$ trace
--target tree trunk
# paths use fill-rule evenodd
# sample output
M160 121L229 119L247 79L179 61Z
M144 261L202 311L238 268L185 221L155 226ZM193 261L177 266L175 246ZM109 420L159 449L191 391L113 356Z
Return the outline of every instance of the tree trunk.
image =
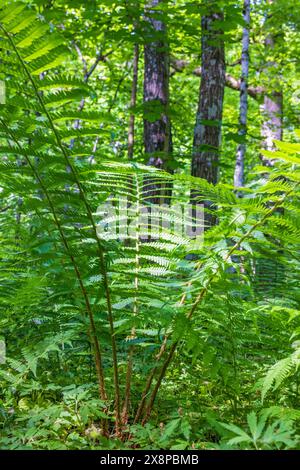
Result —
M203 178L210 182L215 184L218 179L218 163L221 140L221 126L225 80L225 58L223 37L222 32L214 29L214 22L223 20L223 15L220 11L203 17L201 22L202 30L202 74L201 78L199 102L194 133L192 168L192 175Z
M261 132L263 140L261 145L264 149L272 151L274 148L273 140L282 140L282 127L283 105L283 96L279 79L279 69L277 78L276 76L275 84L272 91L268 91L264 96L264 101L262 106L263 122ZM272 33L266 34L265 45L265 51L267 55L272 52L276 45L275 41L284 41L284 39L280 33L275 37ZM265 70L267 73L269 68L275 69L278 68L278 64L272 60L266 62ZM273 166L274 162L271 158L267 158L263 155L261 159L266 166ZM268 28L268 19L271 21L272 15L266 20L265 25ZM269 3L273 3L271 0Z
M248 100L248 84L249 62L250 25L250 0L244 0L243 14L243 18L246 24L243 30L242 46L241 65L240 97L239 134L242 140L239 144L237 149L235 170L234 175L234 187L242 187L244 184L244 165L246 149L246 142L245 142L247 131L247 122Z
M274 91L264 96L264 101L262 111L264 117L264 121L262 127L262 134L263 140L262 145L264 149L269 150L274 150L273 140L282 140L282 133L283 135L282 126L283 100L283 96L281 91ZM273 166L272 160L262 157L263 162L268 166Z
M148 164L166 170L170 170L169 163L169 159L172 148L171 141L171 130L170 121L168 116L169 98L169 55L166 26L162 20L157 19L159 11L155 11L155 19L151 15L154 11L150 9L166 2L163 0L151 0L146 10L146 18L151 28L149 32L149 42L145 44L144 53L144 142L145 152L148 156ZM154 203L165 202L164 196L169 194L170 189L163 185L150 182L147 188L148 192L149 201ZM154 41L150 39L153 32L161 37Z
M266 61L265 70L267 77L272 83L272 90L268 90L264 95L264 100L261 109L263 117L263 122L261 130L262 140L262 147L266 150L271 151L275 151L274 140L282 140L283 132L283 95L281 89L279 64L275 61L271 59ZM255 269L256 291L262 295L274 295L274 285L277 289L280 278L281 280L284 276L284 267L280 260L282 254L284 249L281 242L269 236L265 237L270 240L273 244L278 246L278 253L267 258L263 257L257 259ZM267 56L274 54L274 50L277 40L284 44L284 38L279 29L276 35L269 31L265 38L265 52ZM261 160L265 166L270 167L274 166L275 160L268 156L261 155ZM267 30L273 18L270 13L265 22L264 26ZM283 214L283 208L275 212ZM273 1L269 0L269 4L272 5ZM275 77L271 75L275 73Z
M218 179L218 165L221 140L221 126L223 107L223 102L225 83L225 56L223 36L222 31L215 28L215 22L219 22L223 20L223 12L212 12L202 17L201 26L202 27L201 78L199 101L194 132L193 151L191 175L205 179L211 183L216 184ZM205 211L204 221L206 226L211 225L215 223L215 218ZM208 201L202 201L205 209L209 209L212 204ZM192 200L198 199L199 194L192 193Z

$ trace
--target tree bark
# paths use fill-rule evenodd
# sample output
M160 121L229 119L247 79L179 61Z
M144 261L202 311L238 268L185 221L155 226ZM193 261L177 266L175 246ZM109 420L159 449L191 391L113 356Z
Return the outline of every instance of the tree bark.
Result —
M248 86L249 64L249 54L250 32L250 0L244 0L243 14L243 18L246 24L243 30L242 46L241 65L240 96L239 133L238 133L242 140L239 144L237 150L234 177L234 187L242 187L244 184L244 164L246 149L246 142L245 142L247 131L247 122L248 100Z
M163 21L157 18L159 11L155 10L155 19L151 15L154 11L152 8L157 6L162 3L166 3L165 0L151 0L147 6L145 15L151 29L149 32L150 39L154 32L158 39L154 41L149 40L145 45L144 52L144 144L145 152L148 157L148 164L161 169L170 170L169 159L172 150L171 137L171 126L168 114L169 102L169 54L166 25ZM163 198L170 193L170 188L163 185L150 182L147 188L147 193L148 201L154 203L167 202Z
M202 33L202 38L201 43L202 47L201 56L202 65L201 70L201 78L198 107L194 131L193 150L191 172L192 176L200 177L211 183L216 184L218 180L218 166L221 141L221 127L225 81L225 56L223 36L222 31L216 29L215 22L219 22L223 20L223 12L211 12L207 16L203 16L201 21ZM202 203L204 207L204 220L205 228L215 224L216 220L210 211L212 209L210 201L202 200L202 195L192 192L191 197L192 202Z
M219 12L203 17L201 22L202 30L202 68L200 90L199 102L194 133L192 168L192 175L203 178L210 182L215 184L218 179L218 163L221 140L221 124L223 108L223 102L225 82L225 61L224 44L221 30L216 31L214 27L214 22L223 20L223 14Z

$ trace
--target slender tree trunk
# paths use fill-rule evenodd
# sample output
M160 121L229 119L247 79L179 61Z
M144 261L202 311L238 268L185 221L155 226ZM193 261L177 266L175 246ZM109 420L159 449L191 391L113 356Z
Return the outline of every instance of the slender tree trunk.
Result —
M265 53L267 57L265 68L265 74L272 84L272 89L267 90L264 95L264 100L261 109L263 120L261 131L262 139L262 147L271 152L275 150L274 140L282 140L283 134L283 96L280 81L280 65L272 59L275 53L276 43L284 44L284 38L279 28L274 35L272 29L268 31L275 19L272 15L271 9L266 19L264 25L267 31L265 38ZM256 260L255 267L255 273L256 287L257 291L263 295L272 295L274 286L277 288L278 280L284 276L284 265L279 261L285 247L277 240L269 236L265 237L270 240L273 244L278 246L278 255L271 258L262 257ZM272 167L276 161L272 157L261 155L261 159L264 165L268 167ZM275 212L283 214L283 209L281 208ZM273 0L268 0L269 5L274 4ZM272 58L268 60L268 55Z
M261 132L263 141L262 142L262 147L267 150L274 151L274 140L282 140L283 129L282 125L283 109L283 97L279 77L280 72L278 63L277 63L272 60L266 61L265 72L268 73L268 69L272 69L270 73L274 73L274 70L278 69L278 74L275 78L275 82L272 90L267 91L264 96L264 101L262 107L263 122ZM265 52L268 57L269 54L273 55L275 46L277 41L284 41L279 29L279 33L275 35L271 32L266 34L265 43ZM267 166L273 166L274 162L271 158L268 158L261 156L263 163ZM272 21L272 15L269 15L265 22L265 27L268 28L269 22ZM269 4L273 4L273 0L269 0Z
M264 149L274 151L274 140L282 140L283 130L282 124L283 110L283 96L279 82L276 85L277 90L270 91L265 94L262 109L263 118L264 118L261 131L263 140L262 145ZM274 37L272 35L268 35L265 42L266 51L275 47ZM273 166L273 160L262 156L263 163L267 166ZM275 67L277 63L271 62L273 63L268 63L266 67Z
M283 97L281 91L274 91L265 95L262 110L264 120L262 126L262 134L263 140L262 144L263 148L269 151L275 151L273 140L282 140L282 135L283 131L282 127ZM269 257L269 258L262 257L256 260L255 267L256 290L263 295L272 295L274 286L277 288L278 280L284 276L284 267L280 261L283 250L281 243L267 235L267 239L271 239L273 244L278 244L278 256ZM274 164L275 160L268 156L268 157L261 155L262 162L266 166L271 168ZM281 208L276 211L283 214L283 209Z
M135 44L134 48L133 67L133 76L131 93L130 106L131 110L136 104L137 93L138 77L138 73L139 51L139 44ZM134 152L135 126L135 116L132 111L129 118L128 135L128 157L130 160L133 156Z
M244 165L246 149L246 144L245 140L247 132L247 122L248 100L248 84L249 62L250 25L250 0L244 0L243 14L243 18L246 24L243 30L241 65L240 97L239 135L242 139L238 146L237 150L234 177L234 187L242 187L244 184Z
M151 0L147 7L145 16L151 27L152 31L149 32L150 38L153 33L160 36L159 40L151 41L145 44L144 53L144 139L145 152L149 157L147 163L161 169L169 170L169 158L172 150L171 137L171 129L170 120L168 115L169 101L169 55L166 25L162 20L157 19L159 11L155 11L155 19L151 16L154 12L151 8L156 7L160 4L166 3L166 0ZM147 194L149 202L157 203L162 202L164 195L169 194L170 189L163 185L152 182L147 185Z
M282 127L283 103L283 96L281 91L274 91L264 96L264 101L262 109L264 120L262 126L262 134L263 140L262 145L264 149L269 150L274 150L274 145L273 140L282 140L282 136L283 132ZM273 166L273 161L265 157L262 157L263 162L268 166Z

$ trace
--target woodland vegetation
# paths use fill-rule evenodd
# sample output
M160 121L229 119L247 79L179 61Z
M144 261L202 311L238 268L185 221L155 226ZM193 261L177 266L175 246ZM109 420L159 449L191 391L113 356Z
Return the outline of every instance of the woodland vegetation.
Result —
M176 449L300 449L299 369L300 361L300 243L299 183L300 179L299 83L300 3L290 0L1 0L0 11L0 449ZM178 209L191 208L190 225L201 228L201 236L189 236L181 230ZM144 211L155 215L142 220Z

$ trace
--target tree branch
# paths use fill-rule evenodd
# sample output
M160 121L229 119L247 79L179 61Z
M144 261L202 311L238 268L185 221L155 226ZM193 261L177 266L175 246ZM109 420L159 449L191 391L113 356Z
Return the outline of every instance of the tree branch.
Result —
M99 53L99 55L98 53L94 62L88 71L86 71L84 77L84 81L87 82L92 74L96 68L99 62L106 62L109 55L112 54L113 50L112 50L105 54Z
M171 58L171 66L175 72L179 72L179 73L183 72L187 68L188 68L190 64L187 60L177 59ZM225 75L225 82L226 86L236 91L240 91L240 80L227 73ZM257 100L261 97L265 90L264 88L260 86L256 87L252 86L248 86L248 95ZM202 72L201 67L198 67L191 71L193 75L201 77Z
M105 54L101 52L97 54L94 62L88 70L87 63L87 62L82 53L80 47L75 43L77 42L73 41L73 44L78 56L83 64L84 80L86 83L96 68L99 62L105 62L107 61L107 57L113 53L113 50L111 50Z

